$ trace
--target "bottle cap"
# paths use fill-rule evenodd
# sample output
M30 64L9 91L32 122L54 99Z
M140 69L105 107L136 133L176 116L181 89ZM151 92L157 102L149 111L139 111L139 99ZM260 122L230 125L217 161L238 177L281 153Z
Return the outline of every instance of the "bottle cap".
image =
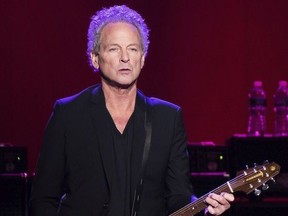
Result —
M254 81L253 83L254 87L262 87L262 81Z

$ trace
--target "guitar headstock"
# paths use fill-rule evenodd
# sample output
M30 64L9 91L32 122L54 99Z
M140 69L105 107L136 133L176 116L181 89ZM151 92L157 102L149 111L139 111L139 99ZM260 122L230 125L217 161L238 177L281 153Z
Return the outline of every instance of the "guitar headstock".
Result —
M198 213L207 207L207 203L205 201L207 197L210 193L215 193L219 194L222 192L232 192L240 191L244 192L248 194L253 191L258 189L260 195L260 190L257 188L261 186L265 187L262 189L268 189L266 182L273 179L280 171L280 166L274 162L272 163L265 162L264 165L255 166L252 168L237 172L237 176L233 179L225 183L217 188L206 194L202 196L195 201L183 207L170 215L168 216L183 216L194 215Z
M237 172L237 176L230 182L231 186L234 191L240 191L244 192L248 194L255 190L255 195L259 195L261 191L258 189L261 185L263 190L265 190L269 188L269 186L265 183L270 180L276 181L274 179L274 178L280 171L280 166L274 162L270 163L267 162L262 165L256 165L252 168L248 168L248 169Z

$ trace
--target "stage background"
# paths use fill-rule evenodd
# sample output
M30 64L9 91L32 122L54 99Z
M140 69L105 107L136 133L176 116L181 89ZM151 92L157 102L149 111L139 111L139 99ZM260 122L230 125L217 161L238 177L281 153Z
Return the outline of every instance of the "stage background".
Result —
M262 80L268 97L268 109L267 116L269 133L273 132L273 110L272 95L276 88L279 80L288 80L288 30L287 26L288 14L288 0L183 0L179 1L137 0L132 1L86 0L39 1L35 0L0 0L0 7L0 132L0 142L28 147L29 165L29 172L33 172L35 167L45 126L51 112L55 99L71 95L99 81L98 74L94 74L89 66L86 56L86 35L90 18L96 10L115 4L126 4L140 12L145 18L151 32L149 53L139 81L139 87L149 96L155 96L175 103L183 107L188 140L192 142L211 141L221 145L235 133L245 133L247 126L247 109L248 105L247 94L254 80Z

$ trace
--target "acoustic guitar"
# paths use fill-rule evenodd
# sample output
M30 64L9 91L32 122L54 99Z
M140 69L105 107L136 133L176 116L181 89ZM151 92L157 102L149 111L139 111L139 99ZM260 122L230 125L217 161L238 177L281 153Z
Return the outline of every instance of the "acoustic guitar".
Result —
M274 162L272 163L265 162L264 165L256 165L252 168L248 168L245 170L237 172L236 177L213 190L199 198L193 202L187 205L173 213L169 216L193 216L203 210L207 207L205 200L210 193L220 194L221 192L225 192L234 193L238 191L244 192L248 194L254 191L256 195L260 195L261 191L259 188L261 185L263 190L267 190L269 187L269 185L265 183L270 180L275 182L274 178L280 171L280 166Z

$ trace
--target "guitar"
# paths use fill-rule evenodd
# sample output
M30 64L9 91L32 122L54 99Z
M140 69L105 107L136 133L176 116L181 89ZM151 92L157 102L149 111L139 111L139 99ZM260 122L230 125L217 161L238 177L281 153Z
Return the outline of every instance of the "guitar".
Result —
M169 216L192 216L198 213L203 210L207 207L205 200L210 193L214 193L219 194L223 192L233 193L239 191L246 192L244 193L248 194L255 190L255 195L260 195L261 191L257 188L261 186L264 191L270 187L265 183L270 180L275 181L273 177L277 175L280 171L280 166L274 162L270 163L266 162L264 165L260 165L241 171L237 172L237 174L235 178L227 182L215 189L199 198L195 201L187 205L173 213Z

